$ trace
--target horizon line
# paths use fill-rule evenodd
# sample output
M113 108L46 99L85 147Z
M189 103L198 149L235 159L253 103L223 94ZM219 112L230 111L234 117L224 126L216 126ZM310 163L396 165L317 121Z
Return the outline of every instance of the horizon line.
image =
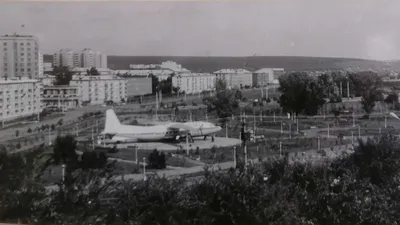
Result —
M110 54L102 53L107 55L108 58L108 56L119 57L163 57L168 58L166 57L187 58L251 58L272 57L285 57L306 58L316 58L337 59L358 60L385 62L387 62L400 61L400 59L381 60L375 59L360 58L354 57L348 57L326 56L308 56L304 55L304 56L282 55L263 55L241 56L204 56L176 55L128 55ZM53 56L53 54L45 53L42 54L45 55L49 55Z

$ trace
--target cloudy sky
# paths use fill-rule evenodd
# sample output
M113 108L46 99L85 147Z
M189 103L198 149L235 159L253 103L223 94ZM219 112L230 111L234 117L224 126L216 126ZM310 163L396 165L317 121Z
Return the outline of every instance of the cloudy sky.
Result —
M166 55L189 56L236 56L267 55L352 57L383 60L400 59L400 0L258 0L202 2L173 2L169 1L149 2L82 2L64 3L46 2L22 3L0 2L0 34L10 34L16 32L39 36L41 48L44 53L51 53L60 48L71 48L77 50L88 47L112 55ZM26 24L23 29L20 24Z

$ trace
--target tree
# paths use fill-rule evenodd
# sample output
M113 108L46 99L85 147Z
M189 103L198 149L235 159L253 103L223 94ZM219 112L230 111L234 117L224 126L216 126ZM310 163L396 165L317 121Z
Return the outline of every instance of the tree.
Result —
M15 132L15 136L18 137L19 135L19 130L16 130Z
M64 125L63 124L63 119L61 119L56 123L60 126Z
M72 79L74 73L71 71L70 71L69 67L65 66L60 67L56 66L55 66L52 73L55 77L55 80L54 85L69 85L69 83Z
M157 150L155 149L154 151L149 154L147 159L148 161L148 167L151 168L158 169L162 169L166 168L166 158L164 153L162 151L161 153Z
M37 155L41 153L42 149L36 149L35 151L15 154L10 154L3 148L0 152L0 221L12 221L16 222L20 219L22 223L27 223L30 217L36 209L36 203L43 200L46 197L43 186L39 182L40 174L36 166Z
M30 128L28 128L27 132L30 133L32 132L32 129Z
M96 68L95 67L91 67L90 70L88 68L87 73L88 75L92 75L95 76L100 75L100 74Z
M371 72L361 72L356 74L352 74L351 78L356 88L356 92L360 94L361 98L362 98L361 103L364 110L367 114L370 114L375 106L375 102L380 100L382 97L382 89L381 91L382 82L381 78L375 73Z
M325 103L324 99L325 95L323 87L317 80L316 78L312 77L306 73L302 73L294 72L296 73L286 74L280 77L279 80L280 85L279 90L281 94L279 103L285 112L293 112L297 114L303 113L309 115L315 115L320 107Z
M393 109L395 109L396 103L399 103L399 97L397 93L393 91L394 92L389 93L389 94L384 100L385 103L387 104L391 104Z
M203 95L203 102L207 107L208 112L216 111L219 118L226 118L231 116L239 107L239 101L241 98L241 94L240 90L236 89L230 89L232 90L227 89L227 85L224 79L218 79L216 82L216 92L214 96Z
M67 171L70 172L74 171L79 165L78 160L78 156L76 152L77 147L77 143L72 135L69 135L65 136L58 136L55 141L53 148L53 151L49 158L46 162L43 167L43 171L45 169L50 165L58 165L65 164L67 168Z
M53 132L54 131L56 127L55 123L54 125L53 123L50 128Z

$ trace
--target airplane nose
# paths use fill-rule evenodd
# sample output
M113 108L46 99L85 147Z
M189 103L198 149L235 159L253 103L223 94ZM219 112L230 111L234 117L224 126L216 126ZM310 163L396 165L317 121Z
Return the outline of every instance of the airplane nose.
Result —
M217 127L217 132L221 131L222 129L222 127L220 126Z

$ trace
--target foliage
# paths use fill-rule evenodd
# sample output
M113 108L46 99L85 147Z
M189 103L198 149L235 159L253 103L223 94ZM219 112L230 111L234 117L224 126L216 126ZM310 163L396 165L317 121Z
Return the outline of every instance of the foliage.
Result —
M223 118L230 117L239 107L239 101L242 97L240 90L236 89L230 89L232 90L227 89L227 83L222 79L218 79L216 82L216 91L215 95L211 96L207 94L203 94L203 102L207 107L208 112L216 111L219 118Z
M74 73L71 71L70 71L69 67L65 66L61 66L59 67L55 66L53 69L52 75L56 76L55 77L55 80L54 85L69 85L69 83L72 79Z
M30 128L28 128L27 132L30 133L32 132L32 129Z
M86 71L88 75L92 75L96 76L100 75L100 74L96 68L95 67L91 67L89 71L89 69Z
M279 80L280 85L279 90L282 94L281 94L279 103L285 112L293 112L297 114L303 113L309 115L315 115L320 107L325 103L324 96L325 98L324 88L321 84L316 78L312 77L306 73L299 73L295 72L297 73L286 74L280 77Z
M56 139L54 144L52 153L51 153L49 158L46 162L43 167L44 171L48 166L53 165L59 165L63 164L66 165L67 171L67 173L70 173L79 167L78 155L77 155L76 151L77 147L77 143L72 135L69 135L65 136L58 136Z
M370 114L375 106L375 102L380 100L382 96L381 85L382 87L382 81L380 77L376 74L372 72L359 72L361 73L353 74L350 76L356 88L356 92L360 94L362 98L361 103L364 110L367 114Z
M78 169L70 174L64 186L60 184L59 189L46 198L42 196L42 200L33 199L40 203L33 205L31 196L20 199L27 212L21 216L34 218L37 224L164 224L187 224L191 225L210 224L258 224L298 224L302 225L315 224L339 225L346 224L378 224L387 225L398 224L400 201L400 140L394 136L388 135L360 143L353 154L343 155L337 159L319 164L303 163L289 163L288 154L281 160L269 160L258 165L250 166L245 170L241 162L237 169L232 169L225 173L205 169L203 176L188 180L151 177L146 181L114 181L104 170L92 169L83 170ZM33 168L25 167L23 161L1 160L5 157L0 157L0 187L4 187L8 195L3 197L16 196L14 191L26 183L15 177L24 177ZM13 206L20 203L16 198L8 201L6 206ZM40 196L36 190L32 196ZM2 168L12 168L5 171Z
M80 164L81 164L80 168L84 169L82 170L93 169L100 169L106 167L107 163L107 158L108 158L104 152L99 152L92 151L88 152L85 152L82 154Z
M35 202L42 200L45 196L43 187L38 182L38 171L35 165L37 154L41 153L39 149L32 152L13 154L8 154L4 148L0 152L0 221L16 221L20 219L24 222L35 211L36 207Z
M392 104L398 102L399 102L399 97L397 93L396 92L393 92L389 93L387 97L384 100L384 102L388 104Z
M166 168L166 157L164 153L162 151L161 154L158 150L154 150L148 155L147 160L148 166L149 168L158 169L162 169Z

